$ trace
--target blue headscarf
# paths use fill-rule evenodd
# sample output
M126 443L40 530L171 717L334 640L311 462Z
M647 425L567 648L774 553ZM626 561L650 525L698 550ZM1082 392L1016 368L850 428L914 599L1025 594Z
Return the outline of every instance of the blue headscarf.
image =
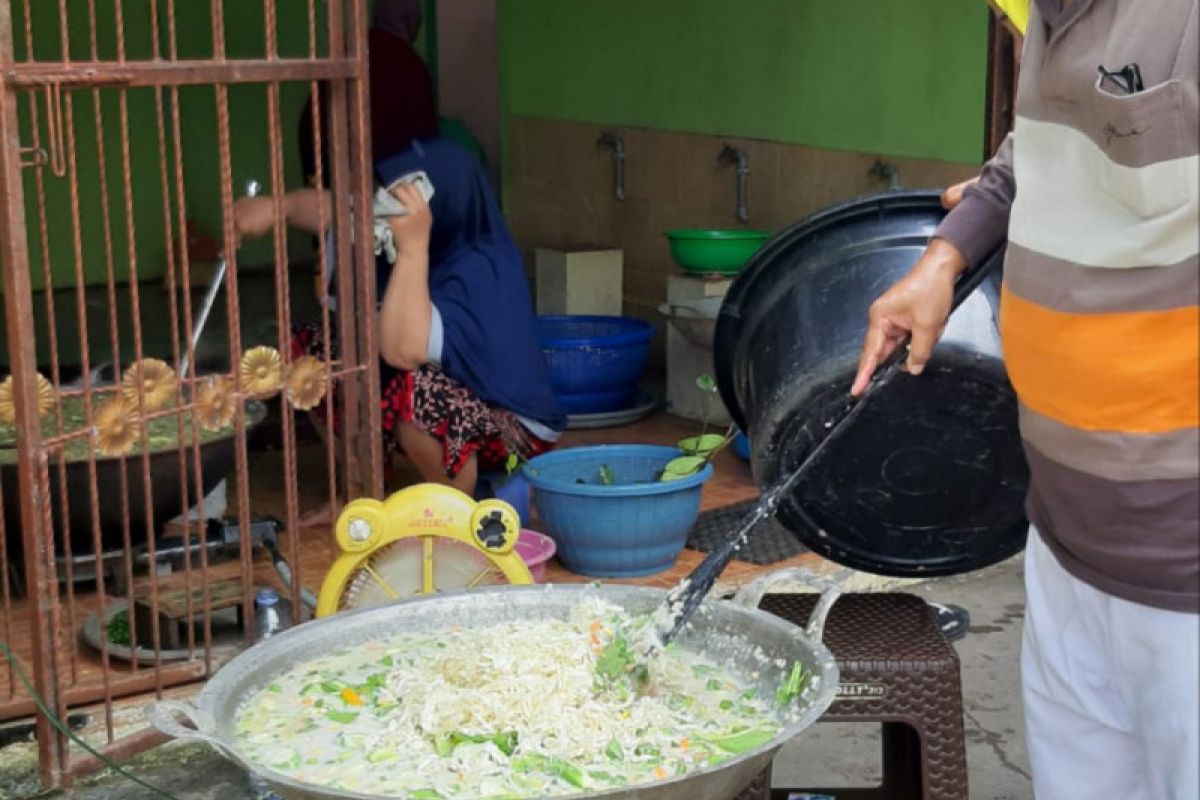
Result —
M470 152L453 142L439 139L416 142L399 154L376 163L377 178L385 186L406 174L420 170L427 173L434 188L429 255L429 286L431 301L440 314L443 326L442 370L490 404L538 422L557 432L567 423L551 387L548 370L539 343L530 293L521 256L511 237L484 170Z

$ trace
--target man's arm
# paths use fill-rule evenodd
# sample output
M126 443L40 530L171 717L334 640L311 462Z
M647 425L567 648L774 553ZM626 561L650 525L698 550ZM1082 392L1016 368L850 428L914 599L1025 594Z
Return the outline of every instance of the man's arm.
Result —
M1006 237L1011 206L1015 195L1015 183L1012 170L1012 156L1013 136L1009 134L992 159L985 164L977 181L964 189L961 201L950 212L935 232L935 237L946 240L962 254L968 264L974 264L992 252Z
M978 181L966 188L961 201L950 212L937 229L929 245L911 271L873 303L858 369L851 391L856 396L864 391L879 364L891 354L905 337L911 337L906 365L911 373L919 375L927 363L949 315L955 281L966 267L986 257L1006 238L1011 205L1015 194L1015 184L1011 167L1012 135L1005 139L994 158L985 165Z

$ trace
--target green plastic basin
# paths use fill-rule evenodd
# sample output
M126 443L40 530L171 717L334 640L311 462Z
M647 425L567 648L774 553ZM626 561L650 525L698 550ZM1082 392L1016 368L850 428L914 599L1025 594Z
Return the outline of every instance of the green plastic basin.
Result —
M735 229L719 230L691 229L678 229L665 232L674 261L687 272L695 274L710 274L733 275L739 272L747 262L760 248L771 235L768 231Z

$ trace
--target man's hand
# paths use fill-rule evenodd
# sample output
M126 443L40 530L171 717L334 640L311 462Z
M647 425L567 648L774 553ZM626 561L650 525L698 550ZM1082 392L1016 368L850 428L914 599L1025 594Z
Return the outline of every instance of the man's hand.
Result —
M912 375L920 374L928 362L932 351L945 326L951 308L955 281L966 265L964 257L953 245L943 239L934 239L910 273L875 301L869 310L869 325L851 395L858 396L865 390L878 365L890 355L906 335L911 335L907 368Z
M420 193L412 184L402 182L393 187L391 192L408 211L408 215L387 218L400 254L428 254L429 241L432 222L432 214L429 206Z
M981 179L977 176L973 178L951 186L945 190L941 196L941 204L944 209L948 211L953 209L961 203L965 190L976 183Z

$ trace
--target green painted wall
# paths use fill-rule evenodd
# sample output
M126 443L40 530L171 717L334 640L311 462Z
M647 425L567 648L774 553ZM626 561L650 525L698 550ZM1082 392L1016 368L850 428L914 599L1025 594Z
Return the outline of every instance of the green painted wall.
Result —
M129 276L126 204L122 160L119 92L105 89L94 95L92 90L72 91L83 252L82 266L87 283L104 282L107 261L103 207L110 209L111 254L118 280ZM152 279L164 275L166 244L155 96L154 89L136 89L127 92L135 253L139 278ZM210 87L183 87L178 94L187 213L200 230L219 239L221 231L220 180L215 90ZM232 170L235 192L252 176L269 188L270 160L266 87L240 84L229 89ZM115 1L123 2L126 58L145 59L153 56L150 4L142 0L97 0L96 7L98 53L101 59L116 58ZM55 177L43 169L52 279L55 287L74 285L75 262L68 179ZM224 0L226 49L230 58L261 57L265 51L265 27L262 4L241 0ZM178 54L181 59L210 58L213 50L209 2L176 2ZM282 86L280 116L287 187L301 183L295 136L298 117L310 87L306 82ZM280 2L277 33L280 57L306 57L309 43L306 3ZM38 1L32 4L33 48L37 60L62 59L58 4ZM42 286L43 250L39 235L34 171L24 170L31 267L35 286ZM91 59L87 0L68 0L68 48L73 59ZM174 150L172 145L170 92L162 92L167 141L167 179L172 215L175 211ZM239 255L242 264L266 263L272 259L269 241L244 246ZM26 57L21 4L14 3L14 45L18 59ZM294 259L311 255L311 243L305 236L292 236L289 249ZM96 119L101 118L108 196L102 188ZM22 142L30 142L28 98L21 98ZM318 52L324 52L326 44L318 23ZM160 38L166 42L166 19L160 20ZM40 117L44 137L45 116Z
M985 90L987 10L982 0L512 0L498 0L504 113L608 124L767 139L837 149L977 163L981 155Z

